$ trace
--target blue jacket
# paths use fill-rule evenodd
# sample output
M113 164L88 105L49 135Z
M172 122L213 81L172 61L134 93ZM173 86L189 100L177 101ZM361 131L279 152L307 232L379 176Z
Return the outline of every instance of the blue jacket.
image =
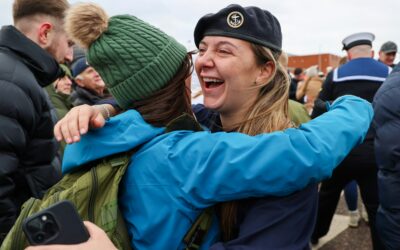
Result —
M143 145L132 158L132 162L127 171L121 184L120 199L120 206L132 238L132 246L136 249L183 249L182 239L192 223L203 209L219 202L254 197L260 197L268 195L287 195L330 176L332 171L354 146L362 142L367 131L373 115L371 104L361 99L350 95L339 99L333 103L328 113L295 129L254 136L250 136L238 133L218 133L183 131L175 131L163 135L163 128L155 128L145 123L140 115L134 110L128 111L110 120L103 129L90 132L78 143L67 147L63 167L65 173L85 163L116 153L129 150L143 143ZM201 249L208 249L218 238L218 224L214 222Z
M377 230L379 233L382 241L387 249L400 249L400 98L400 64L398 64L391 74L383 84L376 94L373 103L374 109L376 113L373 122L373 127L375 130L375 150L376 160L379 168L378 173L378 186L380 202L376 219Z

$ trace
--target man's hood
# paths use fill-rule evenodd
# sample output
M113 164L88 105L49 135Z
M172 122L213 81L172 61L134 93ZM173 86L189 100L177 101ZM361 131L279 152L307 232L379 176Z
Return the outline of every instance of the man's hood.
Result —
M82 165L95 160L118 153L125 152L134 148L146 142L163 133L165 129L163 128L157 128L145 122L139 113L134 110L130 110L112 118L107 122L103 128L89 131L86 135L82 136L80 142L73 144L67 146L64 154L62 168L63 173L69 172Z

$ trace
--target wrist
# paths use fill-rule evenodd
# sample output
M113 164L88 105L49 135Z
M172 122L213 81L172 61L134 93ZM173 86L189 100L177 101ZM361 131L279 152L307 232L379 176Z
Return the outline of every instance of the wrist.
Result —
M108 110L107 105L98 105L99 109L100 107L100 112L104 119L107 121L110 119L111 115L109 109Z

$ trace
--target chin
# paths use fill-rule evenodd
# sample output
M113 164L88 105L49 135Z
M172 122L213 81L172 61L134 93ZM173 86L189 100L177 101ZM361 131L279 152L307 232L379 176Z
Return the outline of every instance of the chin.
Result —
M216 111L219 111L221 108L223 106L218 103L214 101L208 101L204 100L204 106L208 109Z

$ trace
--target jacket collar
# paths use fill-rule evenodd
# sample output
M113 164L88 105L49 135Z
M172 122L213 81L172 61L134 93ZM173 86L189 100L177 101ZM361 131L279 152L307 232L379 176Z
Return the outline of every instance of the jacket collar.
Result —
M55 81L58 77L62 75L62 71L59 66L56 60L47 52L38 45L24 35L13 26L9 25L10 26L3 26L0 31L0 47L6 48L18 57L32 72L35 76L38 81L40 86L44 87Z

